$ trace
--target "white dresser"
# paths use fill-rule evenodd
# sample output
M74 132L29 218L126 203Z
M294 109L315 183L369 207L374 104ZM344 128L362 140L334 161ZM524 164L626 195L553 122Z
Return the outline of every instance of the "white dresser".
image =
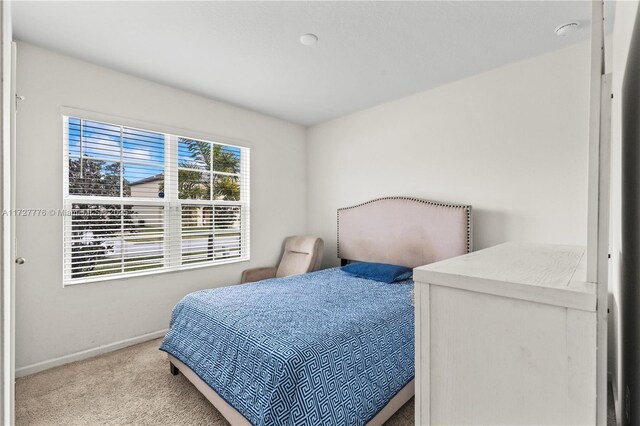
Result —
M596 424L596 284L586 282L584 251L582 247L533 244L508 243L414 269L416 329L416 425L508 424L563 424Z

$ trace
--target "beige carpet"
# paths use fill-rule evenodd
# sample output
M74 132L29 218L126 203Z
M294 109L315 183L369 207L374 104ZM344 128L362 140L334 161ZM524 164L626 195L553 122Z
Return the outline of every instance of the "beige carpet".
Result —
M166 355L158 350L160 340L155 340L90 359L70 364L18 379L16 385L16 425L215 425L224 425L228 424L215 408L182 375L174 376L170 375ZM412 399L388 421L387 425L413 425L414 403Z

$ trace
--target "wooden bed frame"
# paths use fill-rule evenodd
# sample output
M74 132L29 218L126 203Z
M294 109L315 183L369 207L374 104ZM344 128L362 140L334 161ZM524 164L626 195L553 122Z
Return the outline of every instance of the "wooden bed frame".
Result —
M411 268L471 252L471 206L436 202L408 197L384 197L354 206L338 209L337 213L338 219L338 256L343 264L353 261L380 262L407 266ZM182 362L168 354L171 374L176 375L182 373L219 411L232 426L251 425L249 421ZM368 422L366 426L380 426L416 394L413 379L408 384L397 393L381 411Z

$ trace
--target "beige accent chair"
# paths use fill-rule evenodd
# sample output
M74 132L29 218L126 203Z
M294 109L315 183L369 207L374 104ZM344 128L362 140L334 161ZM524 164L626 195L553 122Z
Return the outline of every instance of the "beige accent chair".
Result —
M321 238L306 236L294 236L286 238L284 246L284 253L278 266L248 269L242 272L241 283L246 283L258 281L271 278L277 278L307 273L315 271L319 269L322 261L324 243Z

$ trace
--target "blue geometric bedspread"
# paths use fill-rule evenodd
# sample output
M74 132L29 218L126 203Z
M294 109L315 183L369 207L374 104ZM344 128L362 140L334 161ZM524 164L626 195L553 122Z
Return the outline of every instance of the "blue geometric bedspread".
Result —
M362 425L374 417L414 376L414 313L411 301L413 282L409 280L389 284L353 277L336 268L313 273L247 284L200 291L188 295L174 308L170 327L161 348L187 365L206 383L254 425Z

